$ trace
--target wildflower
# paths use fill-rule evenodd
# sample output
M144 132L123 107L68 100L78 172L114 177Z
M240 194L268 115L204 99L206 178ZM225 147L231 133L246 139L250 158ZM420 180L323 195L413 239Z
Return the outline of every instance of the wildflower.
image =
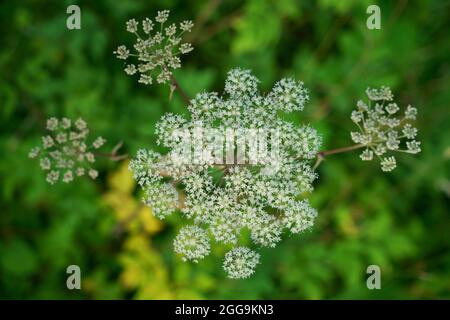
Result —
M126 47L127 46L122 45L118 47L116 51L112 52L115 54L116 54L117 58L120 59L124 60L128 59L130 52Z
M43 158L41 158L40 161L40 166L42 170L50 170L51 168L51 162L49 158L47 157Z
M298 202L293 202L289 209L285 211L285 214L283 218L283 225L290 230L291 233L296 234L301 232L313 226L315 218L317 217L317 211L313 208L312 208L307 200L305 200Z
M98 175L98 171L94 169L89 169L88 175L93 179L96 179Z
M127 75L131 75L138 74L138 82L150 86L155 78L157 83L169 83L172 75L172 70L177 69L181 67L181 62L180 55L188 53L194 49L190 43L181 43L183 33L190 31L193 25L192 21L183 21L178 28L175 23L164 28L164 24L167 20L169 15L168 9L163 11L159 11L155 21L161 25L156 29L152 20L146 17L142 22L142 30L145 36L139 35L139 22L134 19L129 20L126 25L127 31L136 35L137 39L132 47L134 50L132 54L125 45L121 45L113 52L118 59L127 60L131 57L137 61L127 65L124 70Z
M54 141L52 137L50 136L44 136L43 138L42 136L43 147L44 149L48 149L52 147L54 145Z
M135 33L137 30L138 26L138 22L134 19L129 19L131 20L127 21L126 26L127 31L131 33Z
M132 75L136 73L137 71L136 66L133 64L128 64L124 70L128 75Z
M104 144L106 140L99 136L89 147L86 143L89 130L85 121L80 118L75 121L75 124L72 128L72 121L66 117L59 120L56 118L51 118L47 120L47 126L48 134L42 137L42 147L34 147L29 153L30 158L39 158L39 164L42 170L48 171L46 179L50 184L55 184L61 177L63 182L68 183L74 180L74 176L80 176L84 175L86 170L89 170L89 175L93 180L98 176L98 172L90 167L90 163L95 163L95 155L87 150L90 148L99 148Z
M37 157L39 154L41 150L39 147L35 147L31 149L28 156L32 159Z
M208 255L210 251L210 247L209 238L207 232L203 229L197 226L188 226L181 229L174 241L174 248L175 252L182 255L184 261L190 260L194 262L198 262L198 260L203 258Z
M223 265L224 270L227 272L229 278L234 279L242 279L250 277L253 274L256 267L259 263L259 254L246 247L237 247L226 253Z
M158 11L158 13L155 19L158 22L162 24L167 21L170 11L168 10L164 10L162 11Z
M368 88L367 87L366 93L368 97L371 101L378 101L382 100L387 101L392 101L393 99L393 95L389 87L382 86L380 89Z
M192 45L189 43L184 43L180 45L180 51L183 55L184 54L191 52L193 49Z
M47 130L52 131L53 131L57 128L58 124L58 119L57 119L53 117L49 119L48 118L46 126Z
M415 154L421 152L420 143L421 142L413 140L411 141L406 142L407 146L407 151L412 154Z
M415 120L416 118L417 113L417 109L409 105L408 105L406 110L405 113L405 119L411 120Z
M307 125L297 126L279 117L278 111L302 110L309 97L303 83L290 79L281 79L267 95L258 92L258 80L249 70L237 68L228 72L223 96L213 92L201 92L192 100L188 108L191 115L189 119L170 113L164 115L156 125L157 144L170 150L166 156L150 150L140 149L129 166L134 178L144 191L144 203L151 207L156 217L163 219L175 211L180 210L186 219L193 220L194 224L205 226L201 234L218 242L237 247L241 232L246 229L250 230L250 237L253 243L261 247L275 247L281 240L283 229L296 234L312 226L317 213L306 201L296 200L301 194L313 191L312 185L317 176L308 161L316 156L322 140L313 128ZM232 278L250 277L259 260L258 254L246 248L241 248L227 253L224 268ZM246 152L228 161L228 155L219 153L227 144L243 146ZM187 231L177 237L175 250L188 260L192 260L186 252ZM182 199L174 186L180 186L184 193ZM214 174L220 176L219 180L215 179Z
M144 203L151 207L155 216L161 219L163 219L174 211L178 208L178 193L175 188L171 184L167 183L155 183L147 185L145 191L145 195L143 199Z
M61 127L62 129L66 129L70 128L71 124L71 120L67 118L62 118L61 123Z
M413 140L417 134L417 129L408 122L416 119L417 109L410 106L407 107L403 117L395 117L401 108L393 101L393 95L391 91L388 87L382 87L379 89L374 89L368 88L366 91L370 103L367 104L360 100L357 104L357 108L351 112L351 120L357 124L359 131L351 132L351 137L354 142L363 145L365 148L359 157L365 161L372 161L374 153L380 161L382 170L386 172L391 171L396 167L396 161L393 155L388 157L380 158L390 152L405 152L414 154L420 152L420 142ZM402 146L406 145L406 149Z
M253 241L255 243L265 247L275 247L276 245L281 239L280 234L281 236L282 227L281 222L271 215L263 214L256 219L260 220L256 223L252 223L250 228L251 230L251 238Z
M63 182L68 183L72 181L73 179L73 175L72 170L71 172L70 170L66 172L63 177Z
M396 161L394 157L392 155L391 157L387 157L382 159L381 164L382 170L386 172L392 171L396 166Z
M364 161L371 161L373 158L373 151L368 149L366 149L361 153L360 158Z
M81 167L80 167L76 169L76 175L79 176L83 176L85 173L85 168Z
M85 121L82 119L80 118L76 120L75 125L78 130L83 131L85 128L86 130L87 125Z
M416 128L412 127L412 125L408 123L409 124L405 124L402 131L405 137L409 139L414 139L416 137L417 133L418 130Z
M148 34L153 30L154 26L154 25L151 19L147 18L145 18L142 22L143 29L144 33Z
M98 149L105 144L106 140L101 137L99 137L92 143L94 144L92 144L95 149Z
M52 171L47 174L47 178L46 179L48 183L53 184L57 182L59 178L59 171Z

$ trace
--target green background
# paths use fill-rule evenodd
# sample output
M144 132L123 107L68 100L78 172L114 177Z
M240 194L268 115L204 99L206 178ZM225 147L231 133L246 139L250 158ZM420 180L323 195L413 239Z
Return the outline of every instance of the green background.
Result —
M0 298L117 299L213 298L310 299L387 299L450 298L450 235L449 124L450 42L448 37L450 5L448 1L297 1L291 0L257 1L185 1L123 1L109 0L85 1L31 1L1 1L0 9ZM153 17L162 9L171 9L171 22L192 19L197 24L189 37L196 49L183 58L183 67L174 74L190 96L205 90L222 91L227 70L237 66L250 68L261 81L261 89L267 91L280 77L291 76L304 81L311 93L311 100L304 111L291 117L296 123L311 123L324 137L324 150L352 144L349 134L354 128L349 116L357 100L364 97L365 87L390 85L401 107L411 104L419 109L418 125L423 152L418 155L398 155L398 169L388 174L382 173L377 162L366 163L359 160L358 152L335 155L322 164L311 202L320 211L316 225L306 234L286 237L277 248L261 250L262 262L252 279L238 281L227 279L221 267L223 248L216 248L210 256L196 265L183 263L171 248L175 233L185 221L176 215L160 225L146 209L130 220L139 197L124 163L97 161L100 174L98 180L78 179L70 184L48 185L37 162L27 158L28 150L39 143L45 119L52 116L84 117L94 134L107 138L109 150L120 140L125 141L123 151L133 155L140 147L155 148L154 124L165 111L186 113L178 95L169 103L167 87L138 85L137 79L124 75L122 62L111 54L119 44L131 44L134 39L125 29L125 22L131 18ZM66 267L73 264L80 265L82 272L82 291L66 289ZM81 7L82 30L66 29L66 6L75 3ZM373 264L381 266L382 290L368 290L366 286L366 267ZM376 2L381 8L382 30L368 30L366 8Z

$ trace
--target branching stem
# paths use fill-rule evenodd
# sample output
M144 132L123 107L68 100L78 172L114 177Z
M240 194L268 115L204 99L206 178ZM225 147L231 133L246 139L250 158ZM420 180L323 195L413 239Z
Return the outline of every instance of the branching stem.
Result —
M129 155L127 154L121 154L123 155L116 154L123 145L123 142L121 141L112 149L111 153L94 152L93 154L96 156L107 158L113 161L118 161L129 158Z
M172 73L170 73L170 77L171 83L174 89L178 91L182 98L186 106L187 106L190 104L190 100L188 96L184 90L181 87L178 82L175 78Z
M365 147L365 145L361 144L358 144L354 145L345 147L322 151L317 154L317 158L316 162L313 167L314 170L318 168L322 161L324 161L326 157L327 156L335 154L343 153L348 152Z

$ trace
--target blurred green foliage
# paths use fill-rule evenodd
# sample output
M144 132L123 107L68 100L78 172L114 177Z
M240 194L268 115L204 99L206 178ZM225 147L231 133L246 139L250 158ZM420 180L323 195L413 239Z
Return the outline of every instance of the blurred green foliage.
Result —
M374 1L229 0L189 1L174 0L144 1L75 1L81 8L83 29L71 31L66 28L66 7L74 1L9 1L1 1L0 8L0 298L78 298L101 299L124 298L154 299L175 298L270 298L307 299L450 298L450 250L449 109L450 7L448 1L377 1L381 7L382 30L366 29L366 7ZM251 68L262 81L262 90L268 90L281 76L293 76L304 81L311 92L311 101L305 110L291 117L294 122L309 122L324 135L324 149L350 145L349 133L353 128L348 114L367 86L390 85L401 105L411 104L419 108L418 128L424 151L417 156L398 156L398 169L389 174L382 174L377 164L360 162L357 152L333 156L320 166L320 177L310 201L319 211L318 222L312 230L300 236L287 238L275 249L262 249L262 262L252 279L238 281L226 279L220 265L225 250L219 247L208 258L196 265L182 263L172 250L172 239L184 220L176 215L162 224L152 218L150 211L141 207L125 163L99 162L101 172L99 180L80 179L71 184L48 185L37 164L27 158L28 150L40 140L44 119L51 116L83 117L97 134L107 137L110 149L120 140L124 140L126 151L133 155L139 147L157 148L154 133L155 123L165 111L186 112L178 95L169 104L167 87L145 87L124 74L122 63L114 58L112 52L118 45L132 41L124 26L129 18L153 17L161 9L171 9L173 21L192 19L197 23L190 38L196 49L185 58L183 68L175 75L190 96L204 90L222 90L227 69L237 66ZM66 267L72 264L80 265L82 272L82 290L69 291L66 287ZM380 265L382 272L382 290L368 290L366 286L366 267L372 264Z

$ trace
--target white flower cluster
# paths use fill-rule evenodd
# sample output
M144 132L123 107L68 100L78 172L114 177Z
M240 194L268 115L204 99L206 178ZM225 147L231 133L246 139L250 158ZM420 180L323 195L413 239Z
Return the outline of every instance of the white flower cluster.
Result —
M280 240L283 232L299 233L312 226L318 213L306 201L298 198L313 190L312 184L317 176L308 162L316 156L322 139L310 125L297 127L279 117L276 112L302 110L309 96L302 83L289 78L279 81L267 95L261 95L257 88L258 80L249 70L235 69L229 72L225 85L225 96L220 96L216 93L200 93L190 103L191 120L172 114L164 115L157 126L158 143L172 150L164 156L150 150L140 150L130 164L130 168L135 178L144 191L144 202L152 208L156 216L162 219L178 209L189 219L193 220L194 226L183 228L174 243L175 251L182 255L184 259L196 261L208 254L210 247L206 238L212 237L214 241L235 246L225 257L224 268L230 278L245 278L252 274L259 260L259 255L247 248L237 247L241 231L249 229L251 241L259 247L275 247ZM172 153L185 140L174 132L188 132L195 135L196 130L205 127L214 128L221 132L231 128L237 132L244 127L267 131L277 129L278 134L276 156L268 151L266 161L242 164L223 162L219 164L212 163L179 161ZM210 150L204 142L197 157ZM213 148L222 148L222 139ZM182 196L177 194L174 186L178 186ZM269 143L267 148L273 151L274 145ZM193 147L188 145L188 149L200 147L198 143Z
M175 252L181 254L184 261L190 260L196 263L199 261L197 260L203 258L209 254L210 250L209 236L205 230L197 226L193 225L194 226L187 226L181 229L174 241L174 248Z
M186 32L190 32L193 26L192 21L184 21L177 26L176 24L165 25L169 15L169 10L159 11L155 19L157 25L147 17L141 22L142 30L139 30L139 22L134 19L129 20L126 24L127 31L134 34L137 38L136 42L133 46L135 51L131 54L129 49L124 45L120 45L114 52L118 59L126 60L130 57L135 57L137 60L137 64L126 64L124 71L129 75L140 74L138 82L147 85L151 85L155 77L158 83L166 83L170 82L171 70L181 68L181 62L179 55L188 53L194 49L190 43L181 43L182 35Z
M58 119L53 117L47 120L46 128L49 133L42 137L42 146L36 147L31 150L29 154L30 158L39 158L39 161L41 169L48 172L46 179L50 184L54 184L60 179L66 183L72 182L75 176L82 176L86 174L94 180L98 175L98 172L90 166L96 161L93 150L101 147L107 141L99 136L90 146L86 142L89 132L86 122L80 118L76 120L73 127L71 119L66 118Z
M259 254L246 247L237 247L226 253L223 265L224 270L225 270L230 278L235 279L249 278L254 272L255 267L259 264Z
M369 99L368 104L360 100L357 103L357 108L351 113L351 119L359 128L359 132L351 132L351 137L354 142L366 147L360 156L363 161L371 161L376 155L380 161L382 170L386 172L391 171L396 168L396 160L394 156L386 156L387 153L393 151L414 154L421 152L420 141L415 140L418 130L410 123L416 119L417 109L408 105L403 115L398 115L400 109L397 104L393 101L393 95L391 91L388 87L382 87L379 89L373 89L369 88L365 91ZM401 148L402 139L406 147Z

